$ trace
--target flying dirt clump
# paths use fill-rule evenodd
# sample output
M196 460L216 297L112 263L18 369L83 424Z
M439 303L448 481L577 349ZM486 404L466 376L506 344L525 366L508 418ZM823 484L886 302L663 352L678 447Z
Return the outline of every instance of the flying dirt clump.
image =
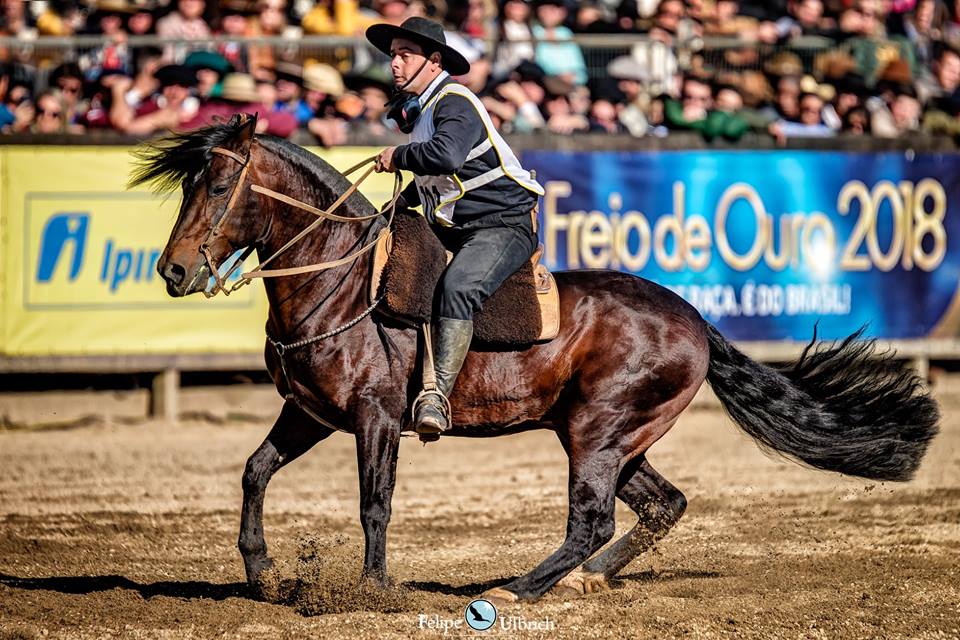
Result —
M360 611L395 612L418 609L418 604L413 592L402 587L381 588L372 581L361 576L359 558L363 558L363 546L341 534L331 539L308 536L299 541L296 561L293 567L294 578L284 579L281 571L273 570L264 579L263 591L265 596L273 596L270 600L288 605L302 615L309 616Z

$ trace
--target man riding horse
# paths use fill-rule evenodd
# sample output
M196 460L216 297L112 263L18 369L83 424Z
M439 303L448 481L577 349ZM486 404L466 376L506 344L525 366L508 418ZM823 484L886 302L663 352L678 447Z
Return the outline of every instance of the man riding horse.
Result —
M402 194L402 204L408 207L420 206L433 231L453 257L439 284L439 310L432 350L437 389L424 389L415 407L415 430L422 435L434 435L451 428L447 400L471 345L474 317L488 297L532 256L538 244L531 214L544 190L524 168L495 128L485 108L475 94L450 76L467 74L471 64L446 42L442 27L429 19L412 17L399 26L377 24L366 30L367 39L378 49L390 57L396 90L389 104L389 115L410 138L410 143L385 149L377 158L376 171L410 170L415 180Z

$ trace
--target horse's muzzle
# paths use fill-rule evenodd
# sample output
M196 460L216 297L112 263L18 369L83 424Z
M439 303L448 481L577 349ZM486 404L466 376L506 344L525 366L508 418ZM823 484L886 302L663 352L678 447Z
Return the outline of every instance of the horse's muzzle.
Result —
M168 262L164 264L158 264L158 271L165 282L168 295L172 297L181 297L202 291L206 288L209 277L209 270L206 264L201 263L192 276L188 278L188 272L186 268L176 262Z

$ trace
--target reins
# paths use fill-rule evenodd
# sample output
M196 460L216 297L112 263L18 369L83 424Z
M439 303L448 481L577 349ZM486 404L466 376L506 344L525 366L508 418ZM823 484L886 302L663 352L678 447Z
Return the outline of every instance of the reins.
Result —
M355 182L324 211L289 196L256 184L250 186L251 191L316 215L317 219L301 231L270 256L261 262L253 271L242 273L240 281L228 288L223 284L250 254L255 245L248 246L227 273L221 276L209 250L208 243L220 229L225 219L230 215L242 189L250 161L249 152L246 158L227 149L214 147L211 152L233 159L242 165L232 194L224 213L211 230L200 248L216 281L216 288L210 293L204 292L207 297L213 297L221 290L226 296L256 278L279 277L327 270L351 262L374 247L390 229L398 199L402 190L402 178L399 172L395 174L393 196L386 206L375 214L357 217L346 217L332 213L338 208L358 189L360 185L375 170L372 165ZM267 265L315 229L325 220L340 222L359 222L370 221L383 215L389 211L387 223L374 240L347 256L331 261L282 269L264 269ZM371 314L382 298L378 298L357 317L332 330L316 336L285 345L268 335L267 339L276 352L287 390L286 397L316 421L332 429L343 432L348 431L331 423L312 410L294 393L285 358L287 352L321 341L350 329ZM377 159L373 155L343 172L345 177Z
M225 211L200 247L217 284L211 292L203 291L207 297L213 297L220 291L228 295L257 278L278 277L303 274L331 269L353 261L376 246L384 233L388 233L394 215L396 203L402 190L402 178L398 171L395 175L393 196L386 206L375 214L357 217L346 217L332 213L345 202L374 171L374 166L370 166L352 185L326 209L322 210L284 194L256 184L250 185L251 191L313 214L318 218L301 231L270 256L262 261L254 270L241 274L241 280L229 287L225 286L225 282L250 254L255 249L253 245L247 247L226 274L221 276L209 249L208 243L220 230L223 223L231 213L242 189L250 162L249 155L245 158L234 152L220 147L213 147L211 152L234 160L242 165ZM389 212L387 224L376 238L353 253L332 261L282 269L264 269L267 265L314 230L325 220L340 222L362 222L372 220ZM349 168L342 175L348 176L367 164L372 164L377 156L372 156Z

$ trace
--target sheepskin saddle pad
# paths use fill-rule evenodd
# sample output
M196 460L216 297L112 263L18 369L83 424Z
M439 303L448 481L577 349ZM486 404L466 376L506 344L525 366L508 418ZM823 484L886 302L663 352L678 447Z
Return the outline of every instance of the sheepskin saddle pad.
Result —
M382 296L381 310L388 315L417 326L430 321L433 315L436 286L453 255L445 250L422 216L410 211L396 213L390 232L382 236L373 253L370 295L372 301ZM554 278L539 261L542 254L542 245L529 261L503 283L485 303L475 318L475 339L487 344L522 345L553 339L559 333L559 296Z

